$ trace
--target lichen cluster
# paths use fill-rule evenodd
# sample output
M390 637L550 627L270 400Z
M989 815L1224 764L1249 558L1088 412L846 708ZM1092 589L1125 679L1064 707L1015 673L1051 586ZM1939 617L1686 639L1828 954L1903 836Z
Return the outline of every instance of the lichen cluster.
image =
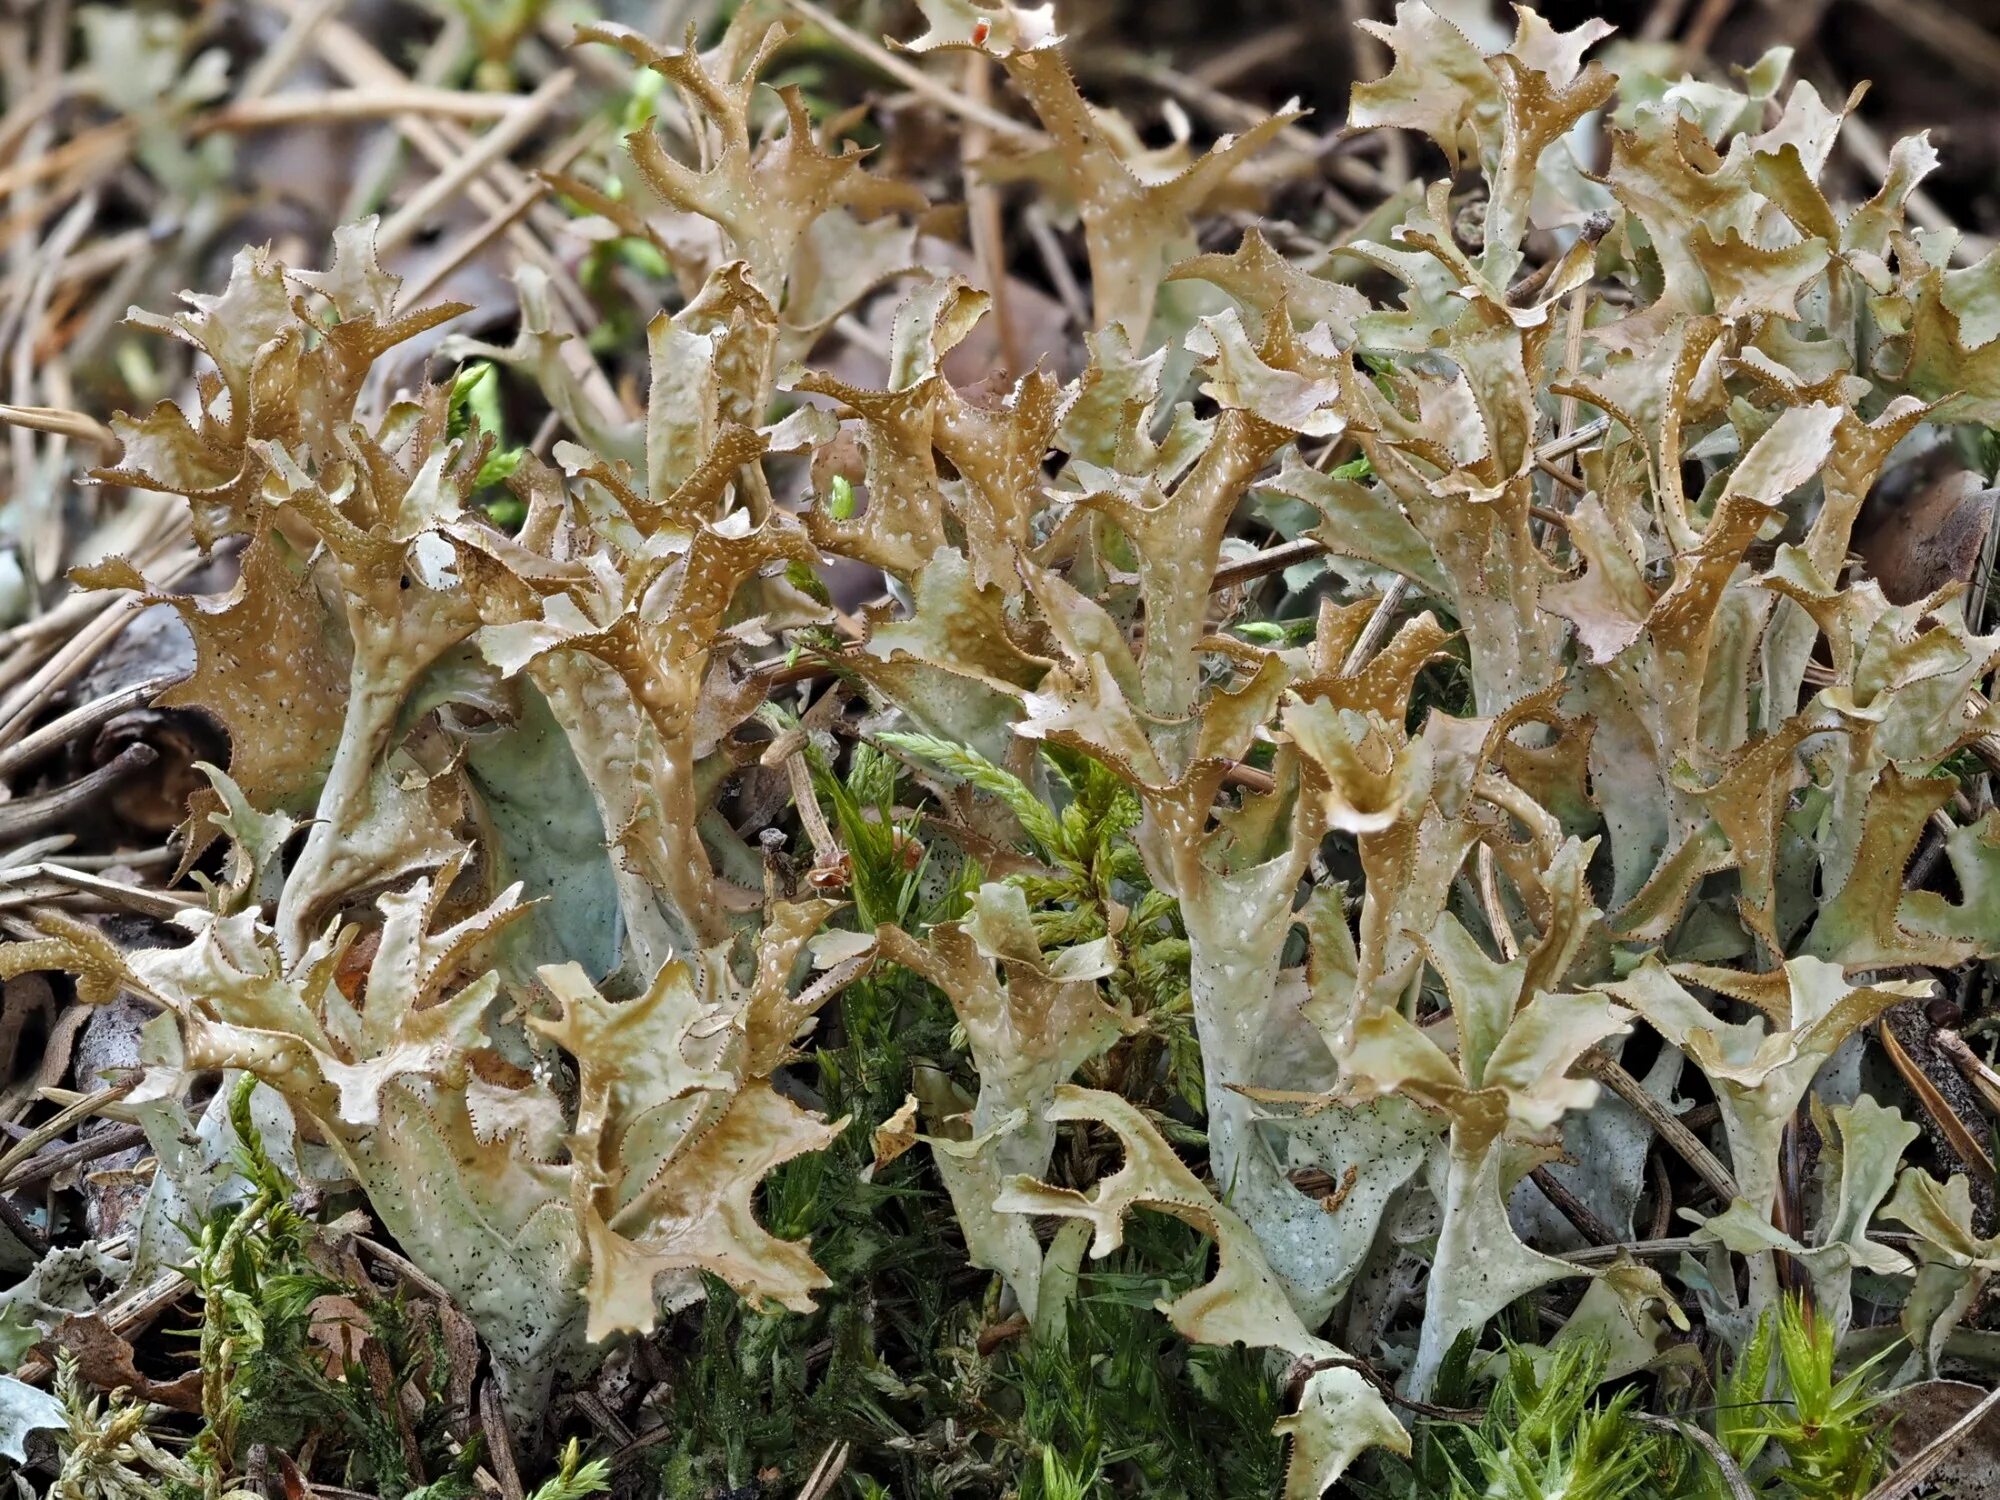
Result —
M190 815L186 862L225 860L181 946L124 952L80 926L0 951L0 967L68 969L91 1000L130 990L161 1007L144 1098L172 1098L203 1070L245 1069L278 1092L395 1239L471 1316L526 1423L554 1380L721 1280L750 1300L806 1308L827 1276L757 1217L765 1174L847 1129L814 1108L793 1051L856 975L897 964L947 996L971 1061L960 1087L932 1069L877 1140L930 1152L966 1244L1033 1327L1081 1249L1117 1248L1134 1209L1174 1215L1216 1243L1213 1275L1161 1310L1189 1340L1275 1350L1297 1369L1288 1495L1317 1496L1369 1446L1408 1451L1406 1427L1349 1349L1427 1395L1452 1349L1533 1290L1583 1287L1569 1327L1604 1340L1614 1374L1651 1361L1683 1307L1650 1263L1533 1249L1509 1195L1542 1165L1629 1240L1650 1135L1602 1079L1642 1029L1665 1043L1651 1087L1704 1078L1721 1126L1703 1151L1729 1199L1693 1215L1708 1323L1739 1343L1779 1298L1778 1260L1804 1268L1823 1320L1845 1328L1855 1272L1909 1280L1910 1369L1928 1371L2000 1254L1976 1233L1967 1187L1901 1164L1917 1127L1867 1093L1824 1109L1814 1078L1890 1007L1934 992L1928 973L2000 955L2000 819L1958 796L1967 754L1992 757L2000 724L1980 692L2000 642L1969 630L1958 588L1902 604L1847 568L1856 512L1899 445L2000 417L2000 259L1952 270L1954 239L1906 221L1931 148L1904 140L1872 200L1836 206L1818 186L1844 117L1773 55L1731 87L1614 75L1583 56L1609 28L1557 32L1525 10L1512 45L1488 56L1419 4L1382 29L1395 69L1354 92L1351 124L1421 131L1455 174L1398 196L1330 257L1299 264L1253 228L1230 253L1196 254L1196 223L1297 114L1283 110L1190 161L1147 149L1078 93L1048 11L931 0L913 54L970 49L996 61L1041 123L1006 168L1080 221L1095 309L1087 369L966 389L945 368L990 307L967 280L914 270L923 196L819 129L789 88L779 128L755 129L758 74L785 32L740 17L711 51L585 28L674 85L707 148L686 162L641 128L617 177L560 181L571 202L664 257L680 295L646 330L653 371L639 419L607 421L525 269L520 333L508 347L457 346L534 386L563 425L551 462L519 461L517 527L474 505L494 443L439 384L388 400L370 370L458 308L404 309L359 225L317 274L242 253L225 290L152 325L207 355L195 401L120 419L113 482L184 496L202 542L241 549L238 580L219 597L168 597L196 639L197 672L169 698L221 721L231 761ZM895 753L936 802L895 836L963 882L952 920L868 928L844 902L843 852L818 800L845 753L827 726L858 701L844 728ZM1241 521L1283 508L1326 553L1295 629L1256 629ZM1198 1168L1163 1135L1157 1052L1182 984L1200 1056ZM812 362L838 318L887 296L897 305L880 389ZM1830 1173L1799 1232L1774 1226L1784 1133L1812 1102ZM821 578L836 561L880 572L888 591L842 639ZM1922 838L1941 839L1957 901L1902 883ZM1115 1138L1122 1164L1086 1181L1060 1141ZM1394 1269L1428 1266L1420 1316L1392 1328ZM1907 1253L1868 1236L1879 1211L1914 1236ZM145 588L116 563L85 582Z

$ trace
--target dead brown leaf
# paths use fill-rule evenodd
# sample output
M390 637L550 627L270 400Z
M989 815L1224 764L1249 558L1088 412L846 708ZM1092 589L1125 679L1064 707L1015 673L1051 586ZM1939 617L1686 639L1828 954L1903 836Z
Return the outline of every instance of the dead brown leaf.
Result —
M137 1400L165 1406L177 1411L193 1413L200 1411L201 1371L193 1370L171 1381L154 1381L135 1367L133 1345L94 1314L67 1317L58 1330L54 1342L76 1359L79 1378L105 1392L124 1390Z

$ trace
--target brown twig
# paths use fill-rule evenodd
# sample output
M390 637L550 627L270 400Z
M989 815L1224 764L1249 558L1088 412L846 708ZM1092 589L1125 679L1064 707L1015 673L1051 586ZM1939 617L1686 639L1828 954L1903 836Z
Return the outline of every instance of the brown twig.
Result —
M451 1303L451 1295L442 1285L402 1254L368 1237L356 1235L353 1242L357 1250L365 1252L385 1267L433 1300L442 1303Z
M0 1196L46 1181L77 1167L144 1143L146 1139L143 1127L136 1125L117 1125L53 1150L44 1151L23 1162L0 1181Z
M1619 1235L1574 1194L1544 1165L1531 1170L1530 1178L1547 1199L1580 1234L1593 1245L1615 1244Z
M481 1429L487 1439L487 1457L500 1487L503 1500L523 1500L524 1491L495 1381L488 1379L481 1387L479 1399L479 1414Z
M1211 591L1247 583L1326 553L1327 547L1316 538L1307 535L1220 566L1212 576ZM1573 475L1553 468L1553 461L1570 455L1600 438L1608 429L1608 419L1598 418L1539 447L1534 454L1535 464L1567 487L1580 492L1586 487ZM1535 516L1552 524L1568 525L1569 517L1542 507L1530 507Z
M602 119L586 122L541 164L536 178L488 214L486 218L435 259L403 294L405 303L417 306L443 282L497 238L513 230L547 193L547 175L563 171L601 135L606 123Z
M1681 40L1681 51L1684 58L1703 59L1707 57L1715 34L1733 6L1734 0L1704 0Z
M1688 0L1656 0L1638 32L1638 38L1643 41L1659 42L1670 38L1678 26Z
M125 778L158 760L158 751L143 742L127 746L112 761L76 781L47 793L0 803L0 841L23 838L32 833L61 824Z
M1588 488L1580 479L1546 459L1537 457L1535 461L1536 468L1565 488L1576 494L1583 494ZM1558 513L1546 513L1541 517L1556 523L1566 523L1567 518Z
M511 111L467 151L424 185L379 230L376 239L377 254L387 254L413 236L434 212L464 190L466 186L507 155L546 120L576 81L574 70L564 69L552 75L530 98Z
M1269 773L1239 761L1231 763L1224 772L1223 779L1225 784L1238 786L1259 794L1268 794L1276 790L1276 779Z
M430 124L419 116L400 116L387 131L375 133L359 155L337 217L344 221L362 217L384 200L394 175L403 163L403 147L418 146L408 127ZM408 76L378 76L382 87L412 83L424 87L440 87L459 74L472 49L471 27L464 12L448 8L437 33L413 60ZM309 0L303 5L290 4L288 0L264 0L265 4L281 10L290 8L293 27L303 24L321 0ZM328 22L338 24L336 16L320 16L308 44L326 60L325 44L317 30ZM360 87L364 80L343 74L343 82Z
M1699 1131L1708 1129L1720 1122L1720 1107L1713 1100L1694 1105L1679 1114L1678 1119L1689 1131Z
M63 1107L58 1113L11 1144L0 1156L0 1181L4 1181L13 1170L81 1121L101 1113L105 1106L121 1100L138 1086L134 1080L92 1092Z
M1704 1250L1712 1245L1713 1241L1687 1236L1638 1241L1616 1242L1561 1254L1558 1258L1580 1266L1590 1266L1612 1263L1622 1257L1637 1259L1664 1259Z
M318 29L340 9L347 0L308 0L288 20L284 29L244 75L233 104L240 105L259 100L274 90L297 65Z
M1941 1069L1941 1077L1934 1080L1885 1018L1875 1028L1878 1041L1895 1070L1916 1097L1950 1149L1971 1172L1990 1185L1996 1178L1996 1167L1991 1153L1942 1092L1939 1082L1951 1079L1950 1071ZM1921 1037L1912 1040L1919 1045Z
M1990 87L2000 82L2000 42L1986 26L1959 10L1935 0L1860 0L1860 3L1930 49L1938 59L1974 83Z
M97 594L83 595L75 612L65 614L65 621L84 618L89 622L65 637L52 655L35 667L52 631L29 629L64 611L64 605L0 638L0 682L15 684L0 703L0 746L12 741L55 694L83 673L120 634L144 605L143 598L128 593L106 600ZM183 546L189 535L185 517L173 521L157 547L148 547L146 557L133 560L154 573L160 587L168 586L193 569L200 557L191 546ZM31 642L35 649L26 652L11 648Z
M109 427L86 414L49 407L0 404L0 422L11 426L92 443L108 458L114 458L122 449L122 444Z
M983 164L990 148L991 131L975 118L967 122L961 137L961 168L973 251L989 298L997 330L1001 377L1010 384L1022 367L1017 328L1010 314L1010 287L1000 197L996 186L985 177ZM966 97L981 107L990 107L992 79L989 61L983 53L973 52L965 57L963 78Z
M0 750L0 777L5 777L40 757L89 734L123 714L144 704L182 679L186 674L176 673L150 679L83 704Z
M89 130L41 156L21 160L11 167L0 170L0 196L8 196L79 167L101 167L116 159L126 150L137 133L135 124L129 120L119 120Z
M328 20L314 37L316 50L334 72L356 86L404 87L410 81L356 30L340 21ZM507 232L508 242L547 276L576 332L595 325L599 314L562 260L556 256L528 224L514 224ZM476 146L476 140L450 121L405 114L394 118L395 129L438 171L447 172ZM501 208L508 194L521 192L531 179L503 158L487 164L491 182L476 175L464 184L465 197L475 210L490 214ZM592 398L609 420L624 420L626 412L593 358L579 371ZM303 0L276 0L280 8L293 15L303 8Z
M1021 220L1029 232L1052 286L1076 328L1080 330L1090 329L1092 321L1087 299L1042 206L1031 202L1021 213Z
M596 1392L586 1389L571 1394L570 1401L616 1448L623 1449L633 1441L634 1435L629 1427Z
M1261 27L1189 67L1187 76L1214 89L1224 89L1245 75L1295 57L1301 48L1311 46L1315 40L1314 28L1297 22Z
M1210 588L1213 592L1236 586L1282 571L1298 563L1323 555L1327 549L1324 543L1312 537L1303 537L1264 550L1252 556L1219 566L1211 580Z
M38 1259L49 1252L50 1242L47 1234L31 1225L6 1193L0 1193L0 1222L30 1254Z
M844 1472L849 1460L851 1446L846 1440L828 1446L797 1495L796 1500L826 1500Z
M1568 295L1565 319L1564 371L1571 382L1582 373L1582 344L1588 301L1588 288L1578 287ZM1574 387L1570 385L1560 397L1558 409L1558 442L1567 440L1576 427L1576 416L1579 403Z
M0 873L0 889L11 901L22 894L16 887L24 883L39 882L49 893L34 899L46 902L72 892L92 904L115 910L129 911L168 922L190 908L203 904L198 896L188 893L166 891L132 885L59 863L43 861Z
M1208 85L1146 53L1122 48L1098 48L1085 55L1091 62L1155 87L1207 117L1212 123L1226 130L1241 130L1262 123L1272 112ZM1284 126L1272 139L1272 144L1290 150L1306 160L1316 162L1332 143L1295 124Z
M1984 627L1990 586L1995 567L2000 565L2000 504L1989 509L1986 527L1967 600L1965 618L1968 629L1976 633Z
M1369 0L1341 0L1341 10L1354 61L1354 75L1358 81L1377 81L1391 70L1390 49L1377 35L1362 28L1359 23L1372 18L1371 13L1377 9ZM1410 144L1400 129L1381 132L1383 143L1383 172L1386 190L1392 191L1408 180L1411 174Z
M1608 418L1599 417L1559 436L1536 449L1535 456L1538 461L1551 461L1571 454L1604 436L1610 425Z
M1936 809L1927 817L1922 843L1906 872L1904 879L1904 889L1914 891L1925 886L1943 859L1947 849L1946 841L1957 825L1943 809Z
M1477 883L1481 902L1488 925L1500 949L1503 961L1511 963L1519 956L1519 941L1505 910L1498 881L1496 866L1491 845L1482 841L1478 848L1477 861Z
M1665 1238L1671 1226L1674 1206L1671 1178L1661 1151L1650 1150L1647 1156L1647 1166L1655 1199L1653 1217L1648 1238L1658 1239Z
M400 87L357 88L337 91L291 92L229 105L193 121L188 130L196 137L222 132L244 132L300 124L337 123L388 118L401 114L424 115L474 122L508 120L530 102L521 96L411 85Z
M1980 1059L1957 1031L1947 1027L1941 1027L1933 1033L1932 1041L1955 1065L1987 1108L2000 1116L2000 1074Z
M1577 1066L1604 1084L1648 1120L1658 1135L1714 1190L1725 1206L1741 1195L1733 1175L1696 1136L1617 1061L1598 1049L1585 1054Z
M1387 638L1395 616L1410 593L1412 586L1408 579L1399 576L1393 580L1381 596L1367 623L1354 642L1342 666L1343 673L1350 676L1362 670L1373 657Z

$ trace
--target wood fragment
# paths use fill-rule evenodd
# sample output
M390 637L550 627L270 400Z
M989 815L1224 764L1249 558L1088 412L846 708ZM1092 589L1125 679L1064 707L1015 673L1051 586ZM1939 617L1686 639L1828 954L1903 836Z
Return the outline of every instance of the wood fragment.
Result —
M551 76L527 101L511 112L408 200L378 230L375 247L377 255L387 255L417 233L436 210L446 204L489 167L506 156L547 119L575 82L574 70L564 69Z
M85 595L85 607L96 616L66 640L22 682L18 683L0 703L0 747L12 741L24 731L27 724L57 693L81 675L114 642L145 603L140 597L126 592L107 603L101 595ZM161 586L169 585L194 567L199 556L190 547L170 564L159 579ZM4 668L0 668L0 678L5 678Z
M828 1445L798 1493L796 1500L826 1500L845 1471L851 1450L851 1444L845 1440Z
M0 1223L30 1255L38 1259L47 1254L51 1243L46 1233L29 1223L21 1211L5 1193L0 1193Z
M13 1170L40 1151L42 1147L59 1138L77 1123L99 1113L105 1105L122 1099L137 1087L137 1079L105 1088L83 1096L65 1107L49 1120L24 1135L0 1154L0 1181L5 1181Z
M1925 1113L1966 1168L1990 1186L1995 1180L1995 1164L1987 1148L1945 1096L1939 1084L1912 1054L1910 1049L1885 1018L1876 1028L1876 1035L1889 1061L1920 1103Z
M413 306L421 304L448 278L500 236L511 231L547 194L549 175L563 171L598 139L606 123L595 119L579 129L539 166L535 179L487 214L486 218L435 259L403 293L406 302Z
M75 1168L145 1143L146 1137L143 1127L136 1124L126 1124L103 1130L61 1147L41 1152L18 1165L0 1181L0 1196L50 1180Z
M1928 48L1938 59L1970 81L1989 88L2000 83L2000 39L1967 12L1936 0L1860 0L1861 4Z
M1010 385L1022 367L1019 334L1010 311L1010 275L1007 267L1004 228L998 189L984 174L984 163L990 149L991 132L981 122L968 120L960 141L961 170L973 249L997 331L1001 378ZM992 78L989 60L983 53L968 53L964 62L964 95L980 106L990 106Z
M1959 1033L1951 1028L1940 1027L1933 1035L1934 1043L1954 1064L1987 1107L2000 1117L2000 1074L1980 1059Z
M1557 1257L1580 1266L1593 1266L1613 1263L1622 1257L1637 1259L1669 1259L1684 1254L1696 1253L1712 1247L1714 1241L1688 1236L1613 1243L1561 1254Z
M243 132L302 124L329 124L389 118L398 115L426 115L471 122L506 121L533 101L518 96L412 85L400 88L380 87L314 92L290 92L246 102L237 102L194 121L189 129L196 136L228 132Z
M1592 1245L1616 1244L1619 1236L1591 1208L1573 1193L1544 1165L1531 1170L1530 1177L1540 1191L1572 1227Z
M1499 887L1496 868L1490 844L1483 842L1478 846L1477 875L1481 903L1490 929L1500 948L1502 960L1512 963L1519 955L1519 942L1505 911Z
M479 1399L479 1416L481 1429L486 1439L486 1455L499 1485L503 1500L523 1500L524 1492L515 1457L511 1438L500 1403L497 1385L490 1377L481 1387Z
M0 803L0 840L23 838L35 832L64 823L114 785L159 760L158 752L150 745L137 743L128 746L111 761L73 782L50 792Z
M122 444L109 427L86 414L49 407L0 404L0 423L91 443L110 459L122 451Z
M73 891L92 898L112 909L129 911L168 922L189 909L203 905L202 898L192 893L157 890L108 879L94 873L51 862L41 862L0 874L0 890L19 880L37 880L51 884L59 891Z
M1212 576L1210 586L1212 592L1240 585L1274 573L1281 572L1297 563L1321 556L1327 549L1323 543L1314 538L1304 537L1268 548L1252 556L1220 565Z
M149 679L81 705L0 750L0 777L8 776L42 756L94 732L126 712L143 705L182 679L185 674L172 674Z
M1658 1135L1704 1180L1726 1206L1741 1195L1733 1175L1696 1136L1631 1073L1602 1050L1594 1050L1580 1059L1579 1068L1611 1089L1649 1121Z

